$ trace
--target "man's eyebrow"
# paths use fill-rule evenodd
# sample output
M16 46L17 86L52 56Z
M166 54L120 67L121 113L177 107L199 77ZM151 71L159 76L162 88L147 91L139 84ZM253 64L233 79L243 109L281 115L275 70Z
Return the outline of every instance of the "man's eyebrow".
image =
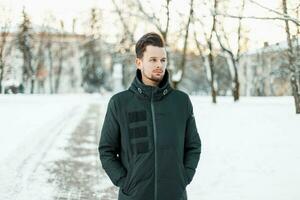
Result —
M161 59L166 59L166 57L162 57ZM149 57L152 58L159 58L157 57Z

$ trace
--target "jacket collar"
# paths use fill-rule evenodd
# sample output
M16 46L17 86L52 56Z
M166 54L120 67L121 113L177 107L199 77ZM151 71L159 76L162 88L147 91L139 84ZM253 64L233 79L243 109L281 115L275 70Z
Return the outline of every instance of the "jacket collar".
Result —
M139 97L147 99L151 99L151 98L153 94L153 100L159 100L168 95L172 90L172 89L169 82L169 73L167 69L166 68L164 76L158 87L154 86L145 85L142 81L142 75L140 70L138 68L136 71L136 75L129 89L130 90L137 94Z

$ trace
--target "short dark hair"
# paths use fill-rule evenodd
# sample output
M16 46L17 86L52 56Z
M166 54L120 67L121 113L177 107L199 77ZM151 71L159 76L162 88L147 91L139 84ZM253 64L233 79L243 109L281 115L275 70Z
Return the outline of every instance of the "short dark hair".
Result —
M154 32L150 32L142 36L138 41L135 46L136 57L141 59L142 57L143 59L143 54L145 51L147 46L150 45L159 47L163 47L165 46L164 41L160 35Z

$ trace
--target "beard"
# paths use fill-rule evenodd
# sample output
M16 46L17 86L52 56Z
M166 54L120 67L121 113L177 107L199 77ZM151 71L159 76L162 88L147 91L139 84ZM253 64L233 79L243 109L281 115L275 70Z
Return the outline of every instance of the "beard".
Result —
M143 75L148 79L154 82L158 82L157 83L161 82L164 76L164 73L161 74L161 76L156 76L152 73L151 72L151 76L149 76L144 72L146 71L142 70Z

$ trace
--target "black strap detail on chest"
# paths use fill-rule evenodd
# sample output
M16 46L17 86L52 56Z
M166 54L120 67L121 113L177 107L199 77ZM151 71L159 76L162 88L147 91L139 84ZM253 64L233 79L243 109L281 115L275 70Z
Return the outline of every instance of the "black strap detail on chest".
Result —
M128 116L129 123L137 122L141 121L145 121L147 118L146 111L144 110L140 111L130 112L129 111Z

